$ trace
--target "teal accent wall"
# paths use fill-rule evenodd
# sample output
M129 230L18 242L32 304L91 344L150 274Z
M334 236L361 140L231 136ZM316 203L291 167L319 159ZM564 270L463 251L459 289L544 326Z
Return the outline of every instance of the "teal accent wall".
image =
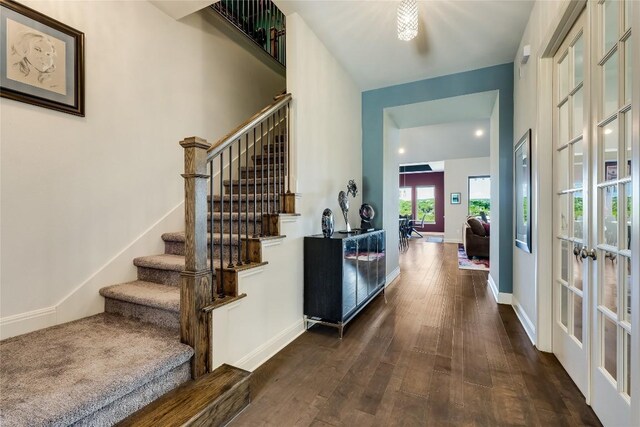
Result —
M499 268L499 292L512 293L513 247L512 231L513 227L512 209L513 203L513 170L512 166L513 146L513 63L509 63L475 70L367 91L362 93L362 139L363 202L371 203L376 210L375 226L381 228L384 214L382 210L383 202L383 110L386 108L483 92L497 90L499 99L499 168L500 190L499 198L500 228L500 248L506 249L501 252Z

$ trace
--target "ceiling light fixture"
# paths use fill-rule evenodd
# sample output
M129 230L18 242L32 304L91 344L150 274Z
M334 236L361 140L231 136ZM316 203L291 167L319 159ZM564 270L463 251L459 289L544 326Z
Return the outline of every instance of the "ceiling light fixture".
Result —
M398 40L409 41L416 37L418 32L418 10L416 0L402 0L397 10L397 24Z
M476 129L475 135L476 137L480 137L483 136L484 132L482 129L478 129L477 131Z
M405 153L405 149L403 148L399 148L398 152L399 154L403 154Z

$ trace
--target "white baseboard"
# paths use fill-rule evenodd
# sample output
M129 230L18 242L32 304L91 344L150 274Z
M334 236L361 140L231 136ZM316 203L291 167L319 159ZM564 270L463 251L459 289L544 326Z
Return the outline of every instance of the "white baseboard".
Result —
M85 280L77 286L53 306L11 316L0 318L0 339L3 339L100 313L104 311L104 299L99 294L99 288L113 284L120 283L135 279L136 275L136 270L132 263L133 257L155 253L163 248L161 235L166 232L184 229L184 214L183 209L184 201L182 201L174 207L108 260Z
M512 305L516 314L526 333L529 338L534 346L536 345L536 330L534 325L524 310L515 297L512 298L513 301Z
M463 243L462 240L458 239L449 239L445 238L444 241L444 243L452 243L461 244Z
M56 307L54 306L0 318L0 340L14 336L30 332L35 330L42 329L55 324L56 320Z
M253 371L264 363L303 333L305 332L304 325L304 320L300 319L271 339L234 363L232 365L248 371Z
M385 288L386 287L388 287L395 279L399 277L400 273L400 267L398 266L386 276Z
M489 273L488 278L488 284L497 303L501 304L512 305L512 293L503 293L499 292L498 287L491 275Z

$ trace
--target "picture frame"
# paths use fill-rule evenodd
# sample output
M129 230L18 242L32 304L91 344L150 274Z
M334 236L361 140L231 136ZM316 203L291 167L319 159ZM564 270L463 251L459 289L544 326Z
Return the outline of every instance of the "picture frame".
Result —
M617 180L618 172L617 162L613 161L614 162L605 162L605 181L613 181Z
M457 192L455 193L451 193L450 196L450 204L461 204L461 193Z
M0 24L0 43L4 48L0 57L0 96L9 99L79 116L85 116L84 87L84 33L14 1L10 0L0 0L1 15Z
M515 246L528 253L532 252L531 214L532 202L531 171L531 129L528 129L515 146L514 151L514 192L515 214Z

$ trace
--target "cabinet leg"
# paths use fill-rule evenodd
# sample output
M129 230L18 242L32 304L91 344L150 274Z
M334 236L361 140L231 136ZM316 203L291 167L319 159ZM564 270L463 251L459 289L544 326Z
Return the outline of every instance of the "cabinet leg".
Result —
M341 324L338 326L339 332L339 338L342 339L343 337L343 330L344 326L345 325Z
M384 288L383 286L383 291L382 291L384 299L385 304L387 304L386 289L386 285Z

